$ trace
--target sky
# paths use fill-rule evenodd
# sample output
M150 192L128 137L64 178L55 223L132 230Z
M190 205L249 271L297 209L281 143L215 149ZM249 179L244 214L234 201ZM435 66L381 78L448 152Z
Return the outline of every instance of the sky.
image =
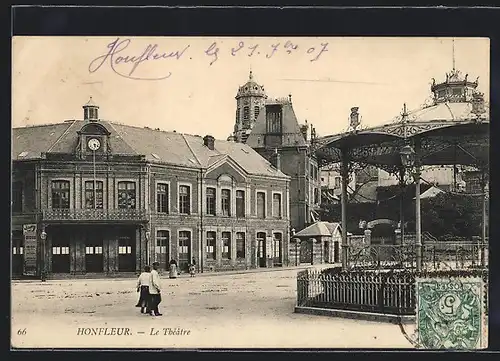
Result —
M314 125L319 136L333 134L346 130L351 106L358 106L363 126L374 126L389 122L400 113L405 102L409 110L419 108L430 96L431 77L440 83L453 67L469 75L470 80L479 79L479 90L489 99L490 48L488 38L454 38L454 47L452 38L304 37L257 38L177 37L14 37L12 47L12 127L53 123L83 118L82 106L91 98L100 106L99 118L128 125L141 126L204 136L208 133L218 139L227 139L235 123L236 95L238 87L246 83L251 68L255 81L264 86L268 97L286 97L291 93L294 110L301 124L305 120Z

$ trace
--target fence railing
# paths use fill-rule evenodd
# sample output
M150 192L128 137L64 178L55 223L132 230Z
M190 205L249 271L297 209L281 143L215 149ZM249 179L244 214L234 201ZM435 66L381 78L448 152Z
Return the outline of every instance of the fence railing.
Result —
M307 270L299 273L297 279L297 306L331 308L358 311L400 315L410 315L415 314L414 278L410 273L366 272L356 272L337 274L324 274L320 272Z
M468 243L435 242L422 245L422 268L428 270L464 269L479 268L486 268L488 265L488 245L479 243ZM412 269L416 269L416 257L417 247L413 244L405 244L401 245L364 245L350 246L348 250L348 264L351 269L363 268L382 269L391 268Z
M396 315L400 316L415 315L416 300L415 283L416 272L400 271L376 271L372 270L339 272L328 272L332 269L321 271L305 270L297 273L297 306L303 307L339 309L354 311ZM471 271L482 275L485 282L485 290L488 290L488 278L486 270ZM486 291L485 303L486 311L488 313L487 300L488 296Z

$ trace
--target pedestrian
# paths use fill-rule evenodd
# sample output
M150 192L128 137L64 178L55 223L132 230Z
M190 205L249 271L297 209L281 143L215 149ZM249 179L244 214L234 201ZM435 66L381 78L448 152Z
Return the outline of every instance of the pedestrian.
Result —
M150 313L150 295L149 291L151 274L150 273L151 269L150 266L146 265L143 272L139 275L137 283L137 292L139 292L139 300L136 306L141 308L140 313Z
M195 266L192 262L190 265L189 263L189 272L191 277L194 277L195 275Z
M153 269L150 273L150 285L149 289L150 299L150 316L163 316L160 312L158 307L161 302L161 295L160 278L158 273L159 263L154 261L153 265Z
M169 267L170 267L169 272L169 277L170 279L174 279L177 278L177 264L176 260L172 259L170 262Z

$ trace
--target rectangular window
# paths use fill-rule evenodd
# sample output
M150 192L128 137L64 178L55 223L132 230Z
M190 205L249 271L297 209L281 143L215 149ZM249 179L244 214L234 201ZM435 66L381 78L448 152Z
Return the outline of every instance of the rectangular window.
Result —
M160 253L165 254L167 253L167 249L169 242L169 231L165 230L158 230L156 236L156 253Z
M135 182L122 181L118 183L118 208L123 209L136 209L136 187Z
M85 254L94 254L94 247L92 246L89 247L88 245L86 248L85 246Z
M242 190L237 190L236 193L236 217L243 218L245 217L245 192Z
M208 232L207 233L207 239L206 254L206 258L211 260L215 260L216 258L216 232L210 231Z
M66 209L70 209L70 181L52 181L52 208Z
M103 209L103 181L96 181L95 183L96 189L94 193L94 181L85 181L85 208L94 209ZM94 205L94 194L96 200Z
M225 259L230 259L231 257L231 233L229 232L222 232L222 258Z
M273 217L275 217L279 218L282 216L281 213L281 194L277 193L274 193L273 196Z
M216 215L216 189L211 187L206 189L206 211L208 215Z
M237 232L239 233L236 233L236 257L241 259L242 258L244 259L246 255L245 250L245 233L241 232Z
M14 213L18 213L22 212L23 208L23 187L22 182L14 182L12 185L12 212Z
M52 247L52 253L55 255L65 255L69 254L69 247L65 247L55 246L56 247Z
M168 197L168 185L163 183L159 183L161 184L157 184L157 212L162 213L168 213L169 208L168 206L169 202Z
M277 263L281 263L281 250L282 238L282 234L280 233L274 233L273 242L273 257L275 262Z
M94 249L95 254L102 254L103 250L103 247L99 246L95 246Z
M334 186L336 189L341 187L341 177L335 177L334 182L335 182Z
M266 123L267 133L270 134L281 134L282 132L282 113L281 106L271 106L267 108L266 117Z
M223 189L221 192L221 201L222 215L225 216L230 216L231 214L231 191L227 189Z
M180 186L179 187L179 213L184 214L190 214L190 187L186 185L182 185Z
M132 247L130 246L119 246L118 253L121 254L132 254Z
M260 218L265 218L265 208L266 210L265 203L265 193L263 192L257 192L257 217Z

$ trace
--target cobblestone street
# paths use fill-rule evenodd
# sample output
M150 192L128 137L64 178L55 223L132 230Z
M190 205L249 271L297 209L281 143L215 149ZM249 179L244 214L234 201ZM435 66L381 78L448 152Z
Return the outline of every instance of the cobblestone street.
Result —
M161 317L153 317L140 314L135 305L138 295L135 290L135 279L70 280L41 282L20 282L12 284L12 346L18 347L80 348L84 347L101 348L117 347L140 348L310 348L407 348L412 347L401 332L399 326L393 324L298 314L293 313L296 300L296 270L282 270L278 271L230 275L205 275L192 278L186 275L174 280L162 277L162 301L160 305ZM124 334L129 328L130 335Z

